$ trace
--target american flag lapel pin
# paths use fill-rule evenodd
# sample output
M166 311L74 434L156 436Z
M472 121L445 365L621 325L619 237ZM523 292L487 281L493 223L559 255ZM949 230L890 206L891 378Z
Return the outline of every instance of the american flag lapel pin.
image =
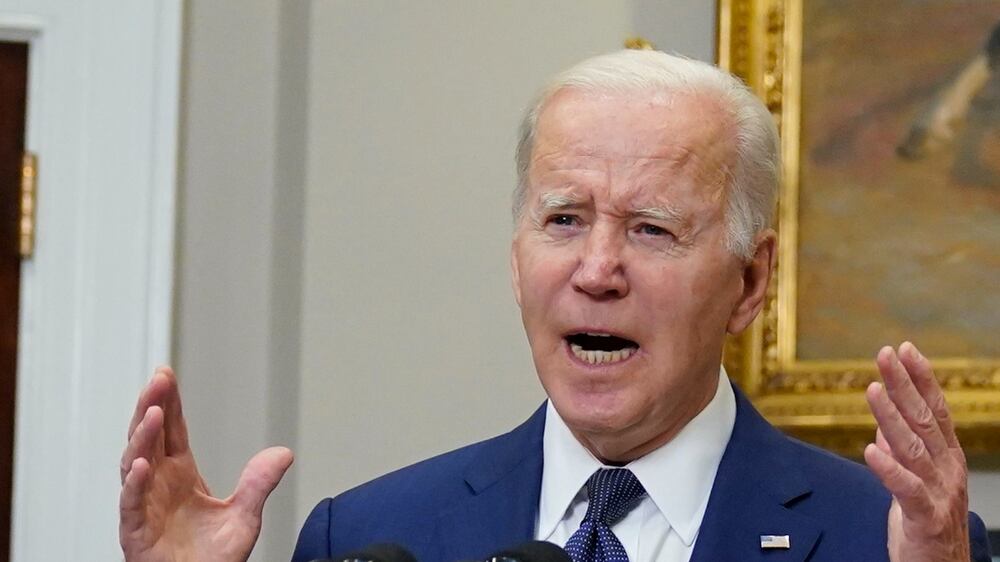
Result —
M789 549L790 547L789 535L760 535L760 547L763 549Z

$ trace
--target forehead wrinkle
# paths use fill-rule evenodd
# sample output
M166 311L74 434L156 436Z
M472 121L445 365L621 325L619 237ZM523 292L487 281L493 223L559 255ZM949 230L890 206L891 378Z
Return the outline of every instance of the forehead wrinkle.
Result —
M726 198L727 194L729 167L726 161L727 152L723 149L708 146L702 151L686 146L677 146L669 155L632 162L623 172L621 182L626 183L633 179L640 191L644 187L656 193L662 187L678 187L698 194L707 202L716 203ZM639 179L645 171L646 176ZM662 162L664 166L656 166Z
M534 149L530 159L530 166L534 168L540 165L543 170L552 171L568 170L591 171L599 168L603 157L598 150L589 146L563 140L562 142L544 142L540 140L539 146Z
M537 189L552 188L569 190L577 186L588 185L606 178L606 173L607 164L598 158L564 153L557 150L532 159L528 173L529 183L535 185Z

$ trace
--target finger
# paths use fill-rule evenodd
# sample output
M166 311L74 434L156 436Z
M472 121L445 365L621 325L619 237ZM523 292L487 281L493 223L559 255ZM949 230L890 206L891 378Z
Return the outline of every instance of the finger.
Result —
M900 359L912 377L913 383L933 414L947 445L952 448L960 447L943 390L941 388L934 374L931 364L911 342L904 342L900 347Z
M259 519L263 509L264 503L281 479L294 460L292 452L284 447L271 447L258 453L248 462L241 475L233 496L233 503L249 514Z
M158 374L162 373L163 386L164 434L165 455L176 456L186 453L189 447L188 431L183 414L178 382L172 370L168 368L163 368L158 371Z
M876 363L885 382L885 389L889 398L894 404L909 427L923 442L932 457L938 457L948 451L948 445L939 426L936 418L930 407L918 391L911 377L913 376L901 362L894 350L887 346L881 349L877 356Z
M172 370L166 366L162 366L157 368L150 380L141 392L134 411L129 427L128 434L129 439L140 422L151 405L163 405L167 392L169 392L169 384L168 379L173 376Z
M934 507L923 480L908 470L897 461L873 444L869 444L864 451L864 460L898 502L905 517L912 519L920 519L933 515Z
M124 480L119 500L120 516L120 537L123 541L127 534L131 534L141 529L146 522L145 503L145 496L151 481L152 467L145 458L135 458Z
M876 432L876 440L875 442L876 446L889 456L892 456L892 451L882 432L880 426Z
M913 432L888 396L883 386L878 383L873 383L866 389L866 398L890 451L889 457L899 462L902 466L935 485L940 482L940 474L929 454L923 440Z
M162 447L163 411L159 406L151 406L134 430L124 451L120 463L120 476L123 484L132 468L135 460L140 458L151 464L155 464L163 453Z

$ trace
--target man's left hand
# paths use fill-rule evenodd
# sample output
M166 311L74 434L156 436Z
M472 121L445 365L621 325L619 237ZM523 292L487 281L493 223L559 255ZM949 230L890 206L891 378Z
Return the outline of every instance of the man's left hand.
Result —
M864 452L865 461L894 497L888 516L888 547L890 559L897 562L968 562L970 558L966 459L958 441L945 399L928 360L910 342L899 346L899 352L888 346L879 351L876 362L885 384L873 383L867 388L866 397L878 425L876 443L868 445Z

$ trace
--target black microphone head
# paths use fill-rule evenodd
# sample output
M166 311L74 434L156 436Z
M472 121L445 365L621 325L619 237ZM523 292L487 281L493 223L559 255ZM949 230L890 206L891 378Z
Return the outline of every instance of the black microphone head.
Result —
M377 543L365 547L360 550L350 552L332 559L339 562L355 561L368 562L417 562L417 559L407 550L399 545L391 543Z
M573 562L564 549L550 542L542 541L531 541L509 549L505 549L491 556L488 560L514 560L520 562Z

